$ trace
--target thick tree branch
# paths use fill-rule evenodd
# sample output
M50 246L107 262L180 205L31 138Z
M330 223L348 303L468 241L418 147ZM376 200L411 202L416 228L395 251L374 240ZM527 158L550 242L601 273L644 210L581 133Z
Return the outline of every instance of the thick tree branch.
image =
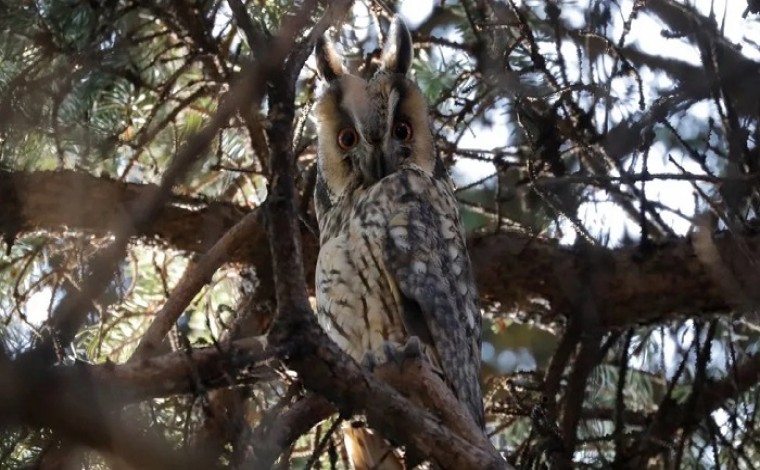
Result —
M643 251L637 246L611 250L591 246L595 265L589 274L599 308L601 326L608 328L652 322L678 314L710 314L730 311L742 300L730 298L715 281L709 267L705 267L695 252L691 238L685 237L649 247ZM561 247L556 242L513 232L470 236L469 247L483 301L487 304L500 303L501 312L516 308L532 312L535 299L548 300L554 313L571 311L573 303L563 288L564 280L579 275L591 258L570 247ZM0 214L16 214L16 226L19 231L68 229L100 234L110 233L119 216L142 191L151 191L151 186L123 183L74 172L0 173ZM175 196L154 221L141 232L142 239L157 240L177 249L204 253L227 231L251 211L231 204L204 201ZM740 282L749 268L749 260L760 255L760 235L748 235L740 245L727 233L714 236L715 246L724 264ZM267 239L261 216L251 226L249 242L229 255L232 261L253 263L262 282L262 288L272 292L271 257L265 248ZM318 249L317 240L304 230L302 242L306 278L311 279ZM755 304L760 301L753 286L741 286ZM17 195L13 200L4 196L10 193ZM71 195L73 189L81 196Z
M419 407L432 411L440 419L442 424L475 446L491 451L494 455L498 455L491 443L478 426L467 409L456 399L451 390L431 368L429 363L424 360L407 360L399 365L393 362L382 365L374 371L375 375L399 390Z
M114 405L131 403L153 398L197 392L200 385L207 389L235 385L241 381L270 376L270 368L261 364L272 357L274 352L266 348L266 339L259 337L253 337L235 341L224 347L211 347L178 351L119 365L108 363L94 365L80 364L45 368L40 374L45 380L59 384L62 390L76 388L79 382L86 383ZM0 421L5 421L16 413L15 406L26 398L21 394L22 386L35 380L17 368L24 364L12 362L14 368L6 367L1 371L0 380L6 385L0 394L4 398L0 408ZM20 373L16 377L7 374Z
M308 394L283 411L265 415L254 430L251 439L251 455L244 468L272 468L273 464L286 448L293 444L298 438L306 433L315 425L336 412L335 408L321 396L313 394Z
M228 386L254 376L252 372L265 373L266 368L257 366L272 356L262 338L247 338L233 343L225 349L208 348L176 352L127 364L50 366L29 371L24 360L11 361L0 358L0 425L23 424L39 427L48 427L70 440L118 457L136 468L156 469L185 468L213 468L214 455L209 455L198 449L187 449L181 454L172 451L159 436L144 436L133 416L118 417L118 411L124 404L141 400L184 393L197 393L200 389Z
M440 419L414 405L412 401L404 397L389 385L362 369L334 344L317 324L311 311L307 310L287 318L286 333L280 330L282 324L275 324L274 337L286 343L289 353L286 359L288 365L299 373L299 377L307 387L325 397L336 406L341 413L349 416L358 413L365 414L370 426L396 442L405 444L414 449L418 455L424 455L443 468L486 469L508 468L507 463L495 456L489 450L474 445L442 425Z

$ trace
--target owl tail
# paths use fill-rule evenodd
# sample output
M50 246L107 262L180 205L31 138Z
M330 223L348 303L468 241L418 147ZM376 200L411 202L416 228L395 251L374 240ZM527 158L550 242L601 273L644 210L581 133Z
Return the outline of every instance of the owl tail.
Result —
M354 470L404 470L404 466L401 461L400 457L395 453L393 447L381 436L366 427L365 423L359 422L345 423L343 427L344 437L344 443L351 463Z

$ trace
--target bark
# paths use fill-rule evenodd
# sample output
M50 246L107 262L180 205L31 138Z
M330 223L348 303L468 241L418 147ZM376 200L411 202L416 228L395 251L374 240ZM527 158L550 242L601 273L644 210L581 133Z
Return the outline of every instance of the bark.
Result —
M80 364L42 368L36 382L21 370L25 364L17 361L6 367L0 365L0 376L6 386L2 390L3 403L0 407L0 418L7 420L19 410L15 406L27 400L21 391L27 387L38 386L44 382L57 383L55 387L63 390L72 389L84 384L98 390L98 394L106 398L109 402L122 404L136 402L151 398L165 397L180 394L197 392L199 387L212 388L231 386L238 383L238 375L246 371L244 380L249 380L253 377L275 377L263 363L273 356L266 348L266 341L258 336L232 342L229 346L200 348L189 351L178 351L154 357L117 365L109 362L95 365Z
M544 321L554 320L552 316L576 310L576 301L566 284L584 272L598 308L601 327L612 328L658 321L678 315L702 315L720 313L757 304L759 294L752 286L751 259L760 255L760 235L750 234L741 238L723 233L710 239L719 258L707 260L699 256L692 237L679 238L641 248L637 246L617 248L560 246L555 241L514 232L471 236L469 248L484 305L502 313L517 309L538 314ZM35 230L54 231L73 230L100 235L110 234L124 211L130 210L130 204L152 185L126 183L70 171L53 172L0 172L0 228L6 237ZM155 220L140 233L141 241L193 252L205 252L228 230L252 210L232 204L175 196ZM228 261L252 263L262 281L262 288L274 294L271 262L263 220L260 216L258 226L253 225L249 242L228 256ZM307 282L312 278L318 248L316 237L303 228L302 247ZM552 308L543 310L536 300L546 300ZM726 273L732 275L730 290L726 285Z
M140 422L139 414L117 412L123 405L148 398L187 393L199 393L207 388L221 387L240 382L243 375L250 380L258 370L266 374L266 368L260 365L276 351L268 351L262 338L250 338L234 342L227 348L210 348L181 351L122 365L109 363L97 365L78 364L63 366L48 366L36 356L11 361L0 357L0 422L4 426L23 423L32 426L52 429L71 442L82 444L124 461L133 468L158 469L176 469L214 468L216 456L203 449L187 448L180 452L173 451L158 434L146 433L145 423Z

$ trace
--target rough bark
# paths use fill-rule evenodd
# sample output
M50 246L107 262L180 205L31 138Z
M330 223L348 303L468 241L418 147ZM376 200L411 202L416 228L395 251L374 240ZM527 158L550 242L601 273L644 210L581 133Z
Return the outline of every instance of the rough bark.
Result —
M29 387L36 387L45 382L56 383L63 391L86 385L96 390L98 395L112 404L122 404L136 402L150 398L156 398L200 391L199 387L209 389L237 384L240 380L251 380L255 377L273 378L268 368L262 364L273 355L266 348L266 342L263 338L253 337L236 341L225 347L210 347L178 351L119 365L108 363L94 365L80 364L65 366L50 367L41 371L38 384L20 369L20 364L13 363L16 368L0 367L0 377L6 385L2 390L3 403L0 407L0 420L8 419L18 411L15 405L27 401L21 391ZM245 372L243 379L237 376Z
M216 456L198 448L187 448L180 452L173 451L158 434L146 433L138 413L117 413L124 404L152 397L167 396L184 393L201 393L205 388L224 387L255 375L250 371L270 355L262 338L249 338L232 343L228 348L210 348L180 351L123 365L106 364L94 365L77 364L64 366L47 366L36 356L13 361L0 357L0 423L3 427L20 423L54 430L74 442L96 449L111 457L121 459L133 468L158 469L176 469L214 468Z

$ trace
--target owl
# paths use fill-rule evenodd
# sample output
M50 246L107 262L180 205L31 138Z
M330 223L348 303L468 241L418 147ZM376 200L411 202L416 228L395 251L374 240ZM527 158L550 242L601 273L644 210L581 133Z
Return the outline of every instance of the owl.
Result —
M317 69L327 85L314 109L318 140L317 176L314 200L320 235L320 248L316 272L316 308L320 323L332 339L355 360L366 363L368 358L388 357L410 345L416 345L482 428L485 424L480 381L481 318L478 298L452 182L435 150L425 97L408 75L413 56L411 35L401 19L393 19L376 73L367 80L348 73L328 39L318 39L315 50ZM364 468L357 460L374 460L370 455L359 455L372 433L351 428L352 443L348 446L356 468Z

